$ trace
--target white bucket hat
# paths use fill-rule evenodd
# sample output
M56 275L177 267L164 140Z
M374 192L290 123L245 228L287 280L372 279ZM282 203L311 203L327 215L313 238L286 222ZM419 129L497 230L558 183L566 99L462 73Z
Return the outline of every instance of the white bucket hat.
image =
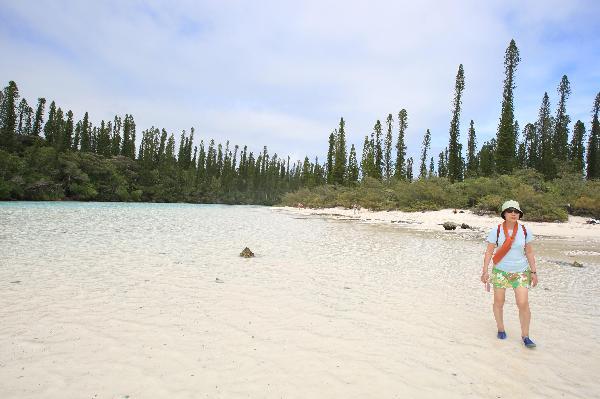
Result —
M505 218L504 213L507 209L512 208L513 208L519 211L521 218L523 215L523 213L518 202L514 200L509 200L505 202L504 202L501 209L501 216L503 219Z

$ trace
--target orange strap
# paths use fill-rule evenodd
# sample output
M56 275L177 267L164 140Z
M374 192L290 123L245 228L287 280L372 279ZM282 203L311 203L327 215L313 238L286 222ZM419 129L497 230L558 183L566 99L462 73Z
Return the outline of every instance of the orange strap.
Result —
M498 248L492 258L495 265L499 263L508 252L510 249L516 237L518 229L518 223L515 223L511 236L508 235L508 230L505 222L502 224L505 237L505 240L502 246Z

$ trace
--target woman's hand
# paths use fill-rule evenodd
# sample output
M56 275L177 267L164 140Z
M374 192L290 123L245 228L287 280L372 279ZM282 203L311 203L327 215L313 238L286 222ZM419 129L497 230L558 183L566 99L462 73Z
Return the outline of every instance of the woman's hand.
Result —
M487 271L483 271L481 276L481 280L483 283L487 283L489 280L489 275ZM537 279L536 282L537 284Z
M532 272L531 277L531 283L532 287L536 287L538 283L538 278L537 274L533 274Z

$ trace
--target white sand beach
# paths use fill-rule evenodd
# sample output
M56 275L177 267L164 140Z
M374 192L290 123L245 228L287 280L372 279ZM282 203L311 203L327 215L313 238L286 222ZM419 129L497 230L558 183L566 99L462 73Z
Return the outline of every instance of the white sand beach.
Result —
M561 225L530 224L539 239L540 285L531 291L532 335L539 347L527 351L520 343L515 299L508 295L505 313L508 340L497 341L491 307L492 299L478 280L484 244L481 232L497 224L497 219L445 211L415 214L361 211L358 221L352 211L245 207L205 207L177 205L66 205L37 210L23 206L0 210L1 243L0 270L0 398L24 398L526 398L589 398L598 396L600 361L600 255L597 226L586 227L578 218ZM446 232L437 224L447 220L474 225L478 230ZM582 269L552 261L555 257L584 261ZM238 254L247 245L258 255L254 259L241 259Z
M439 231L443 230L442 224L447 221L460 225L456 232L461 232L460 224L466 223L472 230L486 232L491 228L496 227L502 220L499 215L477 215L470 210L446 209L437 211L415 212L391 211L373 211L366 209L355 210L341 207L331 208L305 208L283 207L279 209L306 215L317 215L325 217L354 219L362 222L379 223L397 223L406 228L420 230ZM521 222L533 229L537 236L566 239L574 241L581 240L585 241L600 242L600 225L588 224L589 218L577 216L569 216L567 222L531 222L527 221Z
M308 208L280 207L275 210L311 217L323 217L329 219L355 221L359 223L394 226L403 230L437 233L443 234L446 238L457 239L467 239L483 241L491 229L496 228L503 221L499 215L478 215L470 210L452 209L445 209L437 211L415 212L391 211L373 211L366 209L355 210L341 207L331 208ZM538 260L563 263L589 263L596 264L600 263L600 224L590 224L591 217L570 216L567 222L534 222L526 221L522 222L526 227L536 238L537 256ZM446 221L457 225L455 230L446 231L443 226ZM464 223L469 228L461 228Z

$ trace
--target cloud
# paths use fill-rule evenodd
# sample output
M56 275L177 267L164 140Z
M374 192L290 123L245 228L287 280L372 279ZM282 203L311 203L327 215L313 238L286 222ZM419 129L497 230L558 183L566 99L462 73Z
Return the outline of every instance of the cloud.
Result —
M200 136L240 144L252 144L258 152L264 144L277 153L324 157L328 137L343 115L347 122L348 141L361 153L363 137L370 133L375 122L406 108L409 116L408 145L410 155L418 156L424 131L429 128L433 134L432 153L437 155L447 143L455 76L459 63L464 64L466 79L461 125L463 142L470 119L474 120L480 144L495 135L500 112L504 50L514 36L523 58L517 74L516 115L521 125L535 120L544 90L555 100L556 88L563 73L568 73L574 91L568 106L574 120L581 119L587 123L592 102L598 88L599 30L593 20L600 8L595 2L439 1L304 2L292 3L271 1L245 2L114 2L49 1L0 3L0 21L13 21L0 26L0 45L9 56L0 65L0 75L18 82L22 94L30 100L43 95L80 116L88 110L93 120L110 119L116 114L132 113L140 130L155 125L176 133L194 126Z

